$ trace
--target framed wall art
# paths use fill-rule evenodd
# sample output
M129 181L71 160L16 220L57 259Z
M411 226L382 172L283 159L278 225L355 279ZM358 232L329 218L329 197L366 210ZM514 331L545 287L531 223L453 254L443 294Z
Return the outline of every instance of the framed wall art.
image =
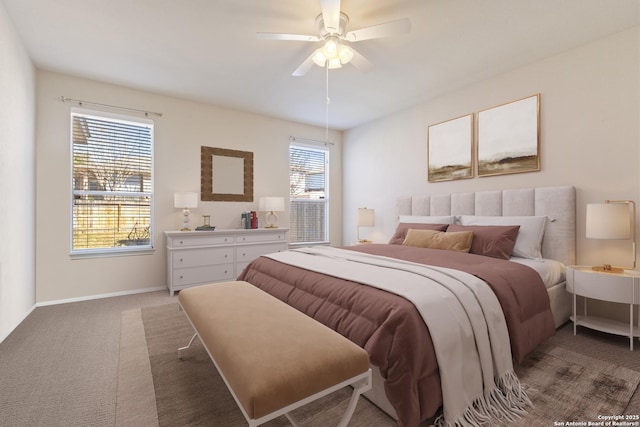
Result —
M540 171L540 119L539 115L540 95L536 94L532 96L478 112L477 153L478 177L535 171Z
M473 114L464 116L428 126L427 149L428 181L435 182L469 178L473 178Z

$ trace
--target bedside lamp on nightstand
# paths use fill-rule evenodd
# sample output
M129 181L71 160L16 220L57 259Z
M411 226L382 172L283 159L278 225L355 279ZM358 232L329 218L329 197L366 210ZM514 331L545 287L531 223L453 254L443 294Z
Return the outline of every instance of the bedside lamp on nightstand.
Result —
M371 241L364 239L360 239L359 235L360 227L373 227L375 224L375 209L370 209L366 208L358 208L357 229L357 238L359 243L362 244L371 243Z
M620 273L627 269L636 269L636 206L634 202L630 200L606 200L605 203L597 204L587 204L586 219L586 237L593 239L602 239L631 240L632 246L632 255L633 263L632 267L615 267L608 264L600 266L594 266L592 270Z

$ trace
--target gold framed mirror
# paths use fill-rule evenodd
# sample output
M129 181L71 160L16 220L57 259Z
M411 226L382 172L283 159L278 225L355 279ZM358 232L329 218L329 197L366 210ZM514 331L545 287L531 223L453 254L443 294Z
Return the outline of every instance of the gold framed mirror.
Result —
M253 153L243 151L201 146L201 201L230 201L253 202Z

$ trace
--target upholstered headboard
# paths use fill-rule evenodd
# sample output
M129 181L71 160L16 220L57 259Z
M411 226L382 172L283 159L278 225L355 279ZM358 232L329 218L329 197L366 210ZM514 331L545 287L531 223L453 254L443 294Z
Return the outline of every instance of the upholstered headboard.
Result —
M575 188L571 186L557 186L520 189L485 191L461 193L407 196L399 197L396 202L396 215L431 215L435 216L454 215L503 216L548 216L542 246L542 257L558 260L567 265L575 264L576 256L576 211Z

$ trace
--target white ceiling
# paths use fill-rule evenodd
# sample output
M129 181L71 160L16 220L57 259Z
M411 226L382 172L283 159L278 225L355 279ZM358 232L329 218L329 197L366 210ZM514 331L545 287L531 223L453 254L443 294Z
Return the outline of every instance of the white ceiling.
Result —
M35 65L40 68L154 92L321 126L325 125L325 70L316 66L304 77L292 77L292 73L317 45L309 42L258 40L255 32L278 32L316 35L315 18L320 12L320 0L0 0L4 3ZM329 74L330 128L347 129L396 111L428 100L455 89L639 24L639 0L343 0L341 10L351 18L347 31L407 17L412 21L412 34L355 43L354 47L376 66L364 75L349 64Z

